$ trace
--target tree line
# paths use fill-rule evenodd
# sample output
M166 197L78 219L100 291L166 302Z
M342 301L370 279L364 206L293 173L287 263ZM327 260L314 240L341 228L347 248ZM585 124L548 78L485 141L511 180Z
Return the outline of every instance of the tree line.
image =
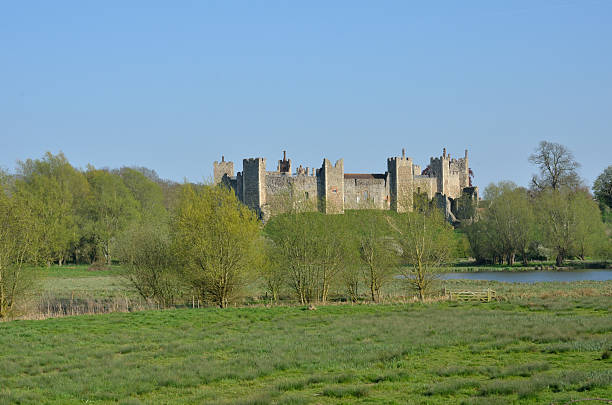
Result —
M593 188L595 199L578 176L576 169L580 166L568 149L562 145L548 142L541 142L535 152L529 157L529 161L537 166L539 173L533 177L530 188L519 187L514 183L505 181L490 185L485 189L484 196L472 221L466 221L462 228L468 237L472 256L478 261L484 263L506 263L511 266L517 257L526 265L532 259L555 259L557 266L562 266L567 258L577 257L583 260L588 256L606 259L612 256L609 227L604 223L610 210L612 174L612 166L608 167L596 180Z

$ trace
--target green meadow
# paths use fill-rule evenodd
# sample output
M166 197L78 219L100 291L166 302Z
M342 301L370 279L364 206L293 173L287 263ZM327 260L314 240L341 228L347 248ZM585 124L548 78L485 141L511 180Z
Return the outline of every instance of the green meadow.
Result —
M384 305L330 305L311 310L298 306L183 309L75 316L43 320L22 320L0 323L0 403L36 403L69 404L95 403L146 404L232 403L241 404L335 404L346 403L499 404L562 403L577 399L612 397L612 282L599 282L570 289L569 284L543 287L524 295L510 294L496 302L478 304L449 302Z

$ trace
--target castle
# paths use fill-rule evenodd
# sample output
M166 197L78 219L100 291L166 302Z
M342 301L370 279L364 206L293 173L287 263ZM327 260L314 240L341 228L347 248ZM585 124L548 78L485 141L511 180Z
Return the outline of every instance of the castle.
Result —
M284 196L291 196L292 200L307 203L311 210L317 210L329 214L341 214L346 209L370 209L393 210L397 212L405 212L413 210L415 196L425 195L429 201L434 200L439 207L443 209L447 218L452 222L456 221L457 204L459 197L466 196L474 200L478 200L478 188L471 185L471 174L468 164L468 153L466 149L464 157L455 159L444 150L440 157L430 159L429 165L423 170L402 150L402 156L387 158L387 171L383 173L345 173L343 158L333 164L325 158L320 169L311 169L300 166L293 170L291 159L287 159L286 152L283 152L283 160L279 160L276 171L266 171L266 158L253 158L243 159L243 171L234 174L234 163L223 158L213 163L214 184L224 184L234 190L238 199L255 211L261 219L265 219L283 210L277 202Z

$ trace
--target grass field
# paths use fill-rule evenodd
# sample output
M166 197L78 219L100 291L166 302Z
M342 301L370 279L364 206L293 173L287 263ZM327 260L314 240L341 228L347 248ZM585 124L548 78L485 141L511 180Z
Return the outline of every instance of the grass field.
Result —
M612 397L612 360L608 358L612 349L612 299L608 295L567 298L550 297L543 307L541 299L483 304L450 303L387 305L323 306L312 312L299 307L215 309L185 309L57 318L40 321L15 321L0 324L0 403L121 403L125 404L156 403L330 404L343 403L503 404L508 403L560 403L579 398Z

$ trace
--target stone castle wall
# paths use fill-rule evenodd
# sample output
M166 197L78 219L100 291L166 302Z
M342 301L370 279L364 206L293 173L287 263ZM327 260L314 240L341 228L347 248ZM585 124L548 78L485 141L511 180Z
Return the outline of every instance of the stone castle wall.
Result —
M233 163L223 160L213 163L215 184L223 183L234 190L238 199L257 212L260 217L265 219L272 215L292 209L299 205L302 209L315 210L330 214L343 213L345 209L378 209L405 212L413 210L413 196L417 193L426 194L429 200L446 207L468 190L473 197L478 195L477 188L470 185L467 149L464 158L454 159L444 150L442 156L430 159L429 165L421 173L421 167L417 165L402 150L402 157L392 157L387 160L387 171L383 173L344 173L344 163L342 158L333 165L328 159L324 159L321 168L310 171L300 165L293 174L291 162L284 153L282 160L278 161L277 171L266 171L266 159L262 158L243 159L243 172L234 173Z
M260 215L261 211L261 207L266 204L265 181L265 171L266 159L262 158L243 159L242 186L242 202L250 208L256 210Z
M389 188L386 174L345 174L344 181L344 205L345 209L389 209Z
M234 166L233 162L225 161L223 156L221 162L216 162L218 161L213 162L213 180L215 185L223 181L224 175L231 179L234 175Z
M324 198L323 202L324 206L323 210L327 214L339 214L344 213L344 170L343 159L338 160L333 167L329 159L324 159L323 166L320 172L320 176L324 187Z
M413 167L412 158L398 157L389 158L387 162L388 166L390 189L390 209L399 212L405 212L412 211L413 205L413 192L414 188Z

